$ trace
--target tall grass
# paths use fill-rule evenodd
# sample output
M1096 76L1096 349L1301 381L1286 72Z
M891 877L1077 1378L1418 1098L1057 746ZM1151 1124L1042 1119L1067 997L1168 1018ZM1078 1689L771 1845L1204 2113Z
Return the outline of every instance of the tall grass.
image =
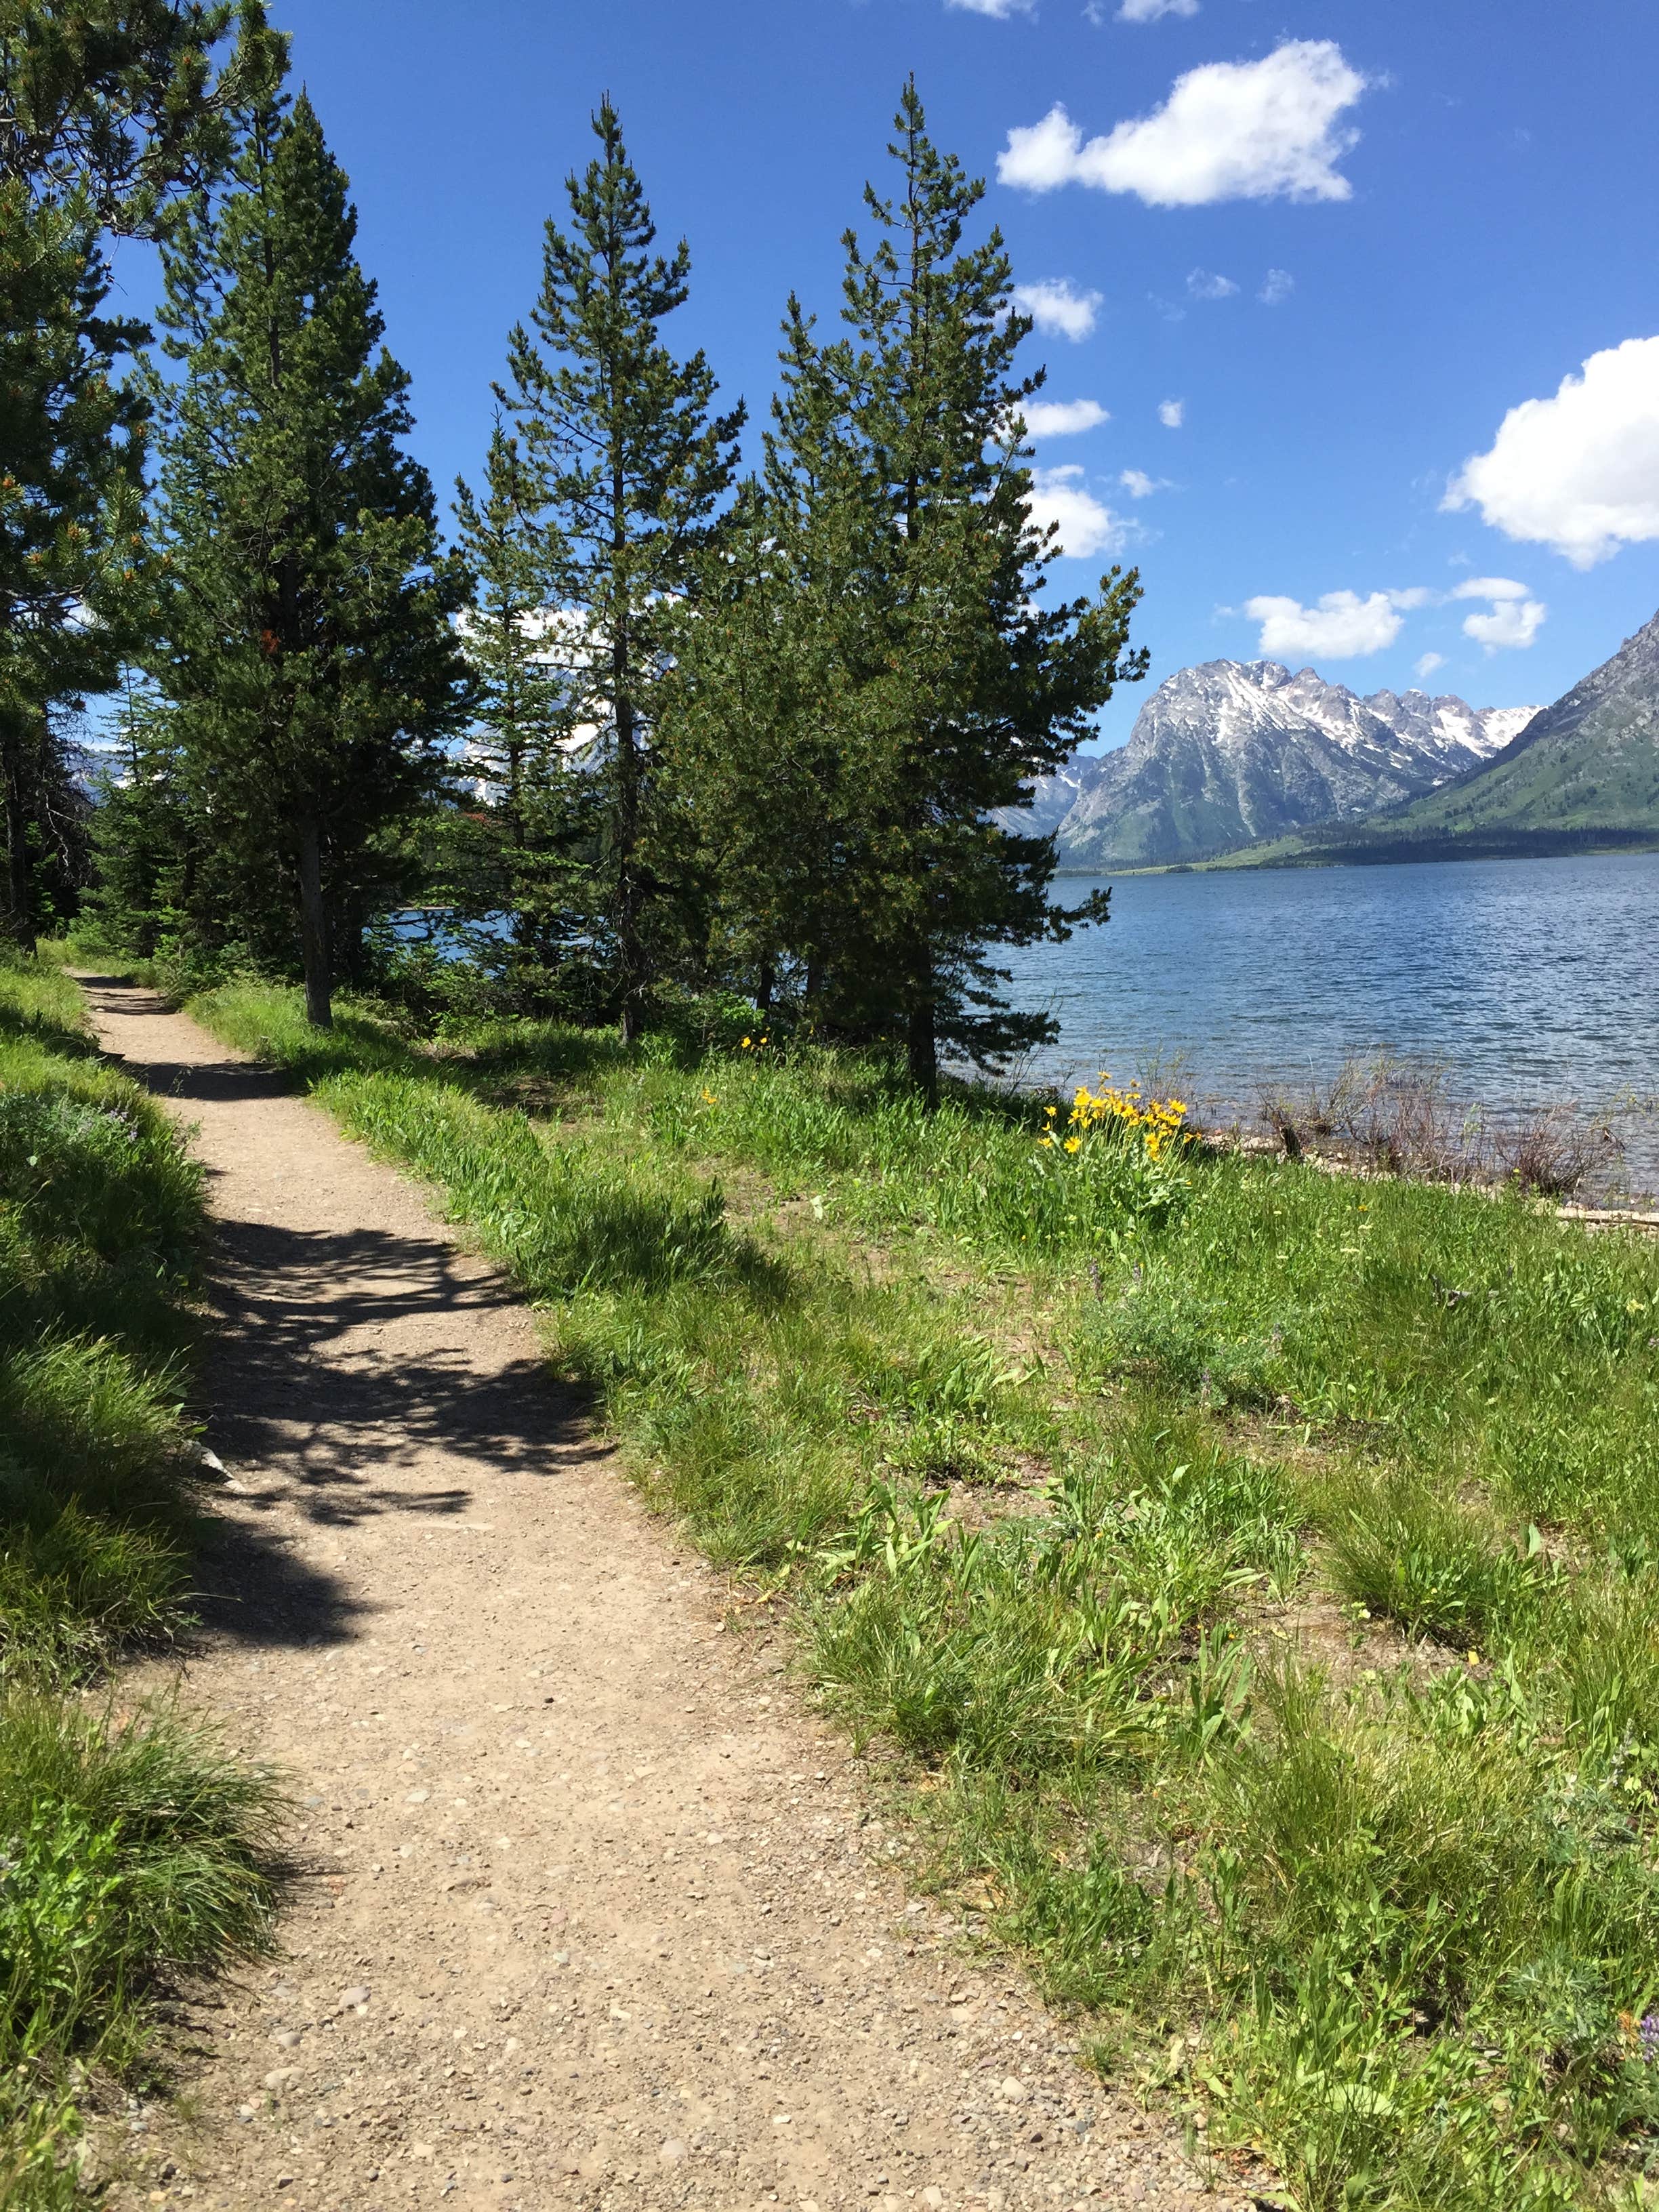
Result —
M202 1229L200 1175L164 1115L138 1087L97 1062L79 1018L78 993L57 970L0 964L0 1670L13 1677L89 1668L134 1636L167 1632L182 1619L191 1460L177 1410Z
M1527 2212L1626 2199L1659 2146L1659 1255L1626 1235L1592 1240L1527 1200L1178 1152L1166 1162L1042 1147L1042 1104L963 1094L925 1116L879 1065L846 1055L653 1045L630 1058L578 1032L497 1026L424 1046L363 1014L364 1041L311 1042L287 998L237 988L206 1010L222 1030L303 1073L351 1129L439 1183L544 1309L552 1357L593 1389L647 1495L682 1516L711 1554L796 1606L804 1664L832 1710L910 1759L929 1875L1024 1945L1054 1995L1088 2009L1099 2062L1176 2102L1211 2145L1265 2153L1306 2211ZM538 1123L499 1102L530 1097L550 1109Z
M276 1890L255 1847L274 1812L272 1784L167 1709L123 1719L65 1692L138 1643L173 1638L185 1623L193 1499L191 1445L179 1409L203 1228L200 1175L166 1117L138 1087L98 1064L71 981L51 967L0 962L0 2203L32 2209L67 2205L76 2192L68 2152L80 2127L78 2080L134 2066L154 2028L154 1996L178 1973L203 1969L265 1941Z

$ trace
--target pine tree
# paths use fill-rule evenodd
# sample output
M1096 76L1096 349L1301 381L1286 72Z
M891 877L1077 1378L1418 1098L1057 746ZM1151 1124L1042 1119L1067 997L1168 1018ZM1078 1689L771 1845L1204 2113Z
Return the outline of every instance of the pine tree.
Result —
M663 697L659 764L668 804L668 834L675 839L706 917L710 967L770 1011L775 998L823 1016L822 979L845 926L844 902L854 890L856 836L866 795L852 786L845 659L838 646L838 607L805 559L787 514L747 485L672 634L672 667Z
M180 748L169 741L167 718L149 690L129 672L114 735L102 762L94 835L98 859L97 882L88 901L104 936L112 944L149 960L160 950L176 914L192 837Z
M556 659L565 547L546 514L540 477L498 414L479 492L457 483L458 552L469 574L472 595L463 628L464 648L474 684L474 718L466 736L466 769L482 805L449 823L459 906L474 915L510 915L513 933L508 956L532 993L544 986L572 940L582 935L591 903L589 848L595 834L598 793L595 779L573 762L572 684Z
M540 472L548 507L563 547L555 639L580 726L588 730L601 818L602 921L614 940L623 1037L640 1033L660 956L659 933L669 908L652 750L656 703L668 661L664 642L673 601L690 587L720 503L731 484L743 410L712 416L716 383L701 352L678 362L660 337L660 324L687 299L690 255L683 240L672 258L655 253L656 228L608 100L592 121L601 151L582 177L567 180L572 231L546 224L543 285L529 331L520 325L510 337L509 387L499 394L519 423L526 460Z
M134 389L117 380L116 359L143 331L99 313L109 285L96 228L82 206L25 208L26 186L16 179L0 181L0 794L6 842L5 927L18 945L31 948L42 920L40 874L54 842L47 799L63 789L70 770L53 735L56 721L85 690L100 691L114 681L123 649L133 640L142 491L143 406Z
M179 383L155 388L166 428L159 518L167 566L164 650L154 665L216 840L236 847L250 867L267 856L281 868L296 920L308 1018L326 1026L337 974L354 975L371 910L392 893L398 867L392 832L441 780L441 745L464 718L465 677L449 619L465 591L459 570L439 559L430 482L399 444L410 428L407 375L385 350L374 289L354 258L356 216L310 102L302 94L291 108L275 82L254 106L225 195L204 198L164 247L166 350L185 366Z
M118 380L118 362L149 338L143 324L105 313L110 286L105 235L155 236L179 185L208 173L224 153L228 120L255 61L272 46L258 7L246 8L236 54L215 84L210 56L235 16L231 6L174 5L158 0L0 0L0 815L5 836L4 927L28 947L46 910L72 897L72 823L84 811L74 761L59 736L85 692L107 689L136 634L145 408L136 386Z
M1060 549L1032 520L1019 411L1042 379L1017 376L1013 359L1031 324L1013 310L1011 267L999 232L966 246L965 227L984 190L931 143L913 82L895 120L900 190L890 201L866 188L878 236L868 252L848 232L842 337L824 344L792 300L765 477L774 542L823 610L836 669L836 817L825 832L836 856L838 933L817 981L827 1012L849 1028L902 1037L910 1077L927 1097L936 1096L941 1044L992 1061L1049 1033L1045 1018L1011 1012L987 948L1064 937L1077 921L1104 919L1103 897L1071 914L1049 905L1053 841L1002 828L993 817L1028 799L1033 779L1067 760L1116 683L1144 673L1145 657L1127 649L1139 578L1113 568L1096 599L1044 604L1048 568Z

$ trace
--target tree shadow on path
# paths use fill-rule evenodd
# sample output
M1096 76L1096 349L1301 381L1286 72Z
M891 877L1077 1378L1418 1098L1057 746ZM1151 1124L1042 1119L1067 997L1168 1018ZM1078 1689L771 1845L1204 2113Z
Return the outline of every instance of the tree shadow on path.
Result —
M360 1632L368 1613L338 1579L301 1556L281 1522L293 1510L311 1523L343 1529L384 1516L459 1518L474 1505L476 1486L507 1470L552 1474L588 1437L585 1406L556 1388L535 1352L491 1345L477 1317L519 1305L510 1285L460 1253L440 1234L377 1228L310 1229L216 1212L209 1299L215 1322L202 1373L208 1440L237 1486L238 1511L213 1516L199 1563L199 1612L208 1630L258 1644L340 1642ZM283 1075L241 1060L144 1058L145 1039L135 1033L121 1065L154 1092L188 1106L290 1101L295 1093ZM151 994L88 976L112 1030L122 1017L165 1012Z

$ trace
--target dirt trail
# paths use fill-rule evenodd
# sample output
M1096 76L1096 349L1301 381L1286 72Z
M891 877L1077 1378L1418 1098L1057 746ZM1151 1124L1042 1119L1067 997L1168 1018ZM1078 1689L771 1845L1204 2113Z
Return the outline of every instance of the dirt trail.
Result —
M230 1472L221 1533L202 1569L206 1635L184 1668L183 1694L294 1778L307 1870L285 1923L283 1958L193 2008L182 2106L136 2110L117 2204L264 2205L279 2191L313 2206L592 2207L1024 2207L1237 2205L1232 2189L1203 2197L1168 2127L1111 2097L1075 2064L1066 2034L1011 1972L963 1967L943 1917L904 1899L845 1747L806 1714L781 1674L783 1654L720 1634L714 1577L645 1512L540 1364L533 1322L489 1267L458 1248L416 1188L339 1136L324 1115L143 991L89 978L93 1014L106 1045L197 1127L219 1230L207 1437Z

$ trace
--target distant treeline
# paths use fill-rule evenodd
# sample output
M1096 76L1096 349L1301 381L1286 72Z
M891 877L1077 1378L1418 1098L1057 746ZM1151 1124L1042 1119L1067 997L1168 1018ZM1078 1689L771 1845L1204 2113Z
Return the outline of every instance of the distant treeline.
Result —
M663 332L690 284L687 246L664 246L608 101L505 345L491 434L446 543L428 473L410 457L410 392L357 253L348 183L260 6L25 0L0 25L10 122L0 140L0 723L9 933L20 944L87 908L112 942L200 979L238 969L303 976L310 1018L323 1025L342 983L647 1027L681 994L733 991L822 1033L893 1042L931 1093L942 1046L982 1059L1032 1042L1048 1024L1004 1006L994 953L1104 916L1103 897L1068 913L1049 904L1052 844L993 821L1073 753L1115 684L1145 670L1127 641L1139 580L1114 568L1092 597L1060 603L1045 588L1055 533L1032 522L1021 409L1043 380L1014 366L1027 334L1000 234L971 231L983 188L931 142L914 83L901 94L887 195L866 189L863 234L848 233L839 327L826 331L793 296L783 314L781 382L751 469L740 465L743 406L724 407L706 358L677 355ZM165 278L158 332L111 314L111 240L155 240ZM473 957L443 966L396 945L385 917L412 900L445 907ZM119 695L118 742L90 794L73 719L88 696Z
M1377 829L1357 823L1347 832L1322 830L1319 842L1279 853L1267 852L1253 862L1240 855L1239 865L1280 867L1305 867L1444 860L1563 857L1570 855L1659 849L1659 836L1653 830L1601 828L1423 832L1394 837Z

